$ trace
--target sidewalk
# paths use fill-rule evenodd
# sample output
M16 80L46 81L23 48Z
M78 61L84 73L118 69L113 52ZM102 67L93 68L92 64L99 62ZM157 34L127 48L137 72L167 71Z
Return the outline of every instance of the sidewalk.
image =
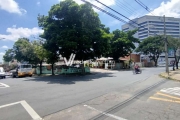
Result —
M120 72L117 70L106 69L94 68L90 68L90 71L93 72L97 72L106 73L110 72L114 73L115 72Z
M177 69L174 71L171 70L169 73L169 77L167 73L162 73L159 75L165 78L169 78L168 79L180 81L180 69Z

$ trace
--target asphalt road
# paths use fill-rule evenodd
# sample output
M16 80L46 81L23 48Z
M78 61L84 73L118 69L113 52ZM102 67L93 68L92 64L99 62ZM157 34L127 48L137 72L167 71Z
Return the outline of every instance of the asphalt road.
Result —
M164 66L159 68L149 68L143 69L143 74L133 75L131 71L124 71L105 73L95 73L91 75L83 76L70 76L72 77L64 76L35 77L29 78L30 77L24 78L14 78L0 79L0 120L28 120L41 118L45 118L54 113L56 113L59 111L67 110L67 108L70 108L79 104L86 103L88 104L89 101L94 100L93 102L96 103L101 100L96 100L101 96L115 92L115 91L119 93L127 95L124 99L129 95L136 94L133 93L134 89L142 90L148 87L148 85L156 83L156 78L151 78L156 75L165 70ZM112 104L105 106L99 108L104 111L114 104L121 101L117 101ZM134 85L138 85L138 82L146 81L146 83L142 83L142 85L133 89L132 89ZM150 78L153 80L146 80Z

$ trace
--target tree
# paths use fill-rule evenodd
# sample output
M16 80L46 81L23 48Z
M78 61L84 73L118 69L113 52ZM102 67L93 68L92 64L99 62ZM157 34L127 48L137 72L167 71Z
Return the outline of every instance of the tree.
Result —
M113 35L114 35L111 41L111 54L114 59L117 60L120 58L118 57L122 57L130 55L133 50L134 48L135 50L135 46L134 43L139 43L139 40L138 39L133 37L133 36L137 31L138 30L129 31L126 33L117 29L118 30L113 31Z
M35 54L36 62L39 63L40 67L39 65L40 69L40 74L42 74L42 64L45 60L47 58L47 54L48 54L46 49L44 47L42 43L41 42L41 41L36 40L32 42L34 54Z
M3 55L3 59L5 62L9 62L13 60L14 58L14 54L13 49L9 49L7 50L6 51L4 57Z
M136 52L141 52L146 55L150 55L151 59L155 62L155 66L157 66L157 62L160 54L164 51L164 42L162 37L160 36L156 36L152 37L153 36L149 37L143 40L139 45L139 46L136 50Z
M175 59L176 69L178 69L178 64L180 59L179 56L176 55L176 52L180 46L180 39L176 38L174 38L171 36L167 36L168 46L168 47L173 49ZM174 64L173 67L174 69Z
M38 16L38 20L39 26L43 28L44 29L44 33L41 37L45 39L46 39L47 43L51 43L46 45L46 49L52 53L53 53L55 59L56 57L59 53L60 54L64 57L69 58L70 54L72 53L76 54L76 59L82 60L86 60L92 58L97 57L104 54L108 51L109 47L109 43L110 36L108 35L109 29L104 27L101 23L97 13L95 13L91 6L88 4L79 5L72 0L64 0L66 1L61 1L60 4L53 5L50 10L48 16L40 15ZM102 49L100 49L101 45L99 44L102 44Z
M20 62L30 62L28 63L36 64L36 58L34 53L32 44L28 41L30 40L26 38L20 38L14 43L13 48L14 54L14 58Z

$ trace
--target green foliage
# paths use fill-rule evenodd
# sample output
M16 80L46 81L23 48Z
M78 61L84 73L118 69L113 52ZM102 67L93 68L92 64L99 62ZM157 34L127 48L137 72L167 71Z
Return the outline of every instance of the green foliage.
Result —
M13 60L14 58L14 54L13 49L9 49L7 50L6 51L4 57L3 55L3 59L5 62L9 62Z
M30 44L29 39L25 38L20 38L14 43L13 48L14 53L15 57L14 55L15 59L16 59L20 62L26 62L33 63L35 59L35 57L34 59L35 55L33 51L33 47L31 43Z
M45 48L56 56L53 56L56 58L57 55L60 54L65 57L69 57L71 53L75 53L76 55L76 59L83 60L89 59L94 57L98 57L102 55L105 55L110 48L109 43L110 43L111 35L107 35L109 34L109 28L105 28L105 26L101 24L100 20L97 13L95 13L91 6L88 4L79 5L72 0L64 0L66 1L61 1L60 4L57 4L51 7L48 16L39 15L38 20L39 26L43 28L44 30L44 34L40 37L42 37L46 40L46 44Z
M139 46L136 50L136 52L140 52L144 54L149 55L153 58L150 58L155 62L155 66L157 66L157 61L159 57L159 56L164 50L164 38L163 40L162 36L156 36L152 37L149 37L145 39L141 42Z
M32 43L33 49L35 56L38 61L38 62L42 62L45 61L45 60L47 56L47 51L42 44L42 43L39 42L41 41L33 41Z
M178 48L179 46L180 48L180 39L176 38L174 38L171 36L167 36L168 46L168 47L173 49L175 53Z
M176 57L176 52L179 47L180 49L180 39L176 38L174 38L171 36L167 36L168 46L168 47L173 49L175 58L176 67L178 70L178 64L180 59L177 55Z
M139 43L139 40L138 39L133 37L133 36L137 31L138 30L129 31L126 33L117 29L118 30L113 31L113 35L114 35L111 41L111 54L115 60L118 60L120 56L121 57L122 57L130 55L130 54L133 50L134 48L135 50L135 46L134 43Z

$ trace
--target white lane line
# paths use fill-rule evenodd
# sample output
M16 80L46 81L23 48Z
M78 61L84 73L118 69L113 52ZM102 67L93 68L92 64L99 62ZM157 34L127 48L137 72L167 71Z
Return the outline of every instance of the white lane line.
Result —
M20 104L20 102L14 102L16 103L12 103L0 106L0 109L6 107L18 104Z
M0 83L0 86L3 86L1 87L0 88L4 88L11 87L9 85L2 83Z
M33 107L29 107L31 106L25 101L21 101L21 104L31 116L34 120L42 120L42 118L31 108Z
M17 102L4 105L0 106L0 109L3 108L14 105L19 104L21 104L29 114L33 119L34 120L43 120L33 109L25 100L23 100L18 102Z
M87 105L83 105L86 107L92 110L94 110L102 114L115 119L120 120L128 120L123 118L107 113L103 112L92 107Z

